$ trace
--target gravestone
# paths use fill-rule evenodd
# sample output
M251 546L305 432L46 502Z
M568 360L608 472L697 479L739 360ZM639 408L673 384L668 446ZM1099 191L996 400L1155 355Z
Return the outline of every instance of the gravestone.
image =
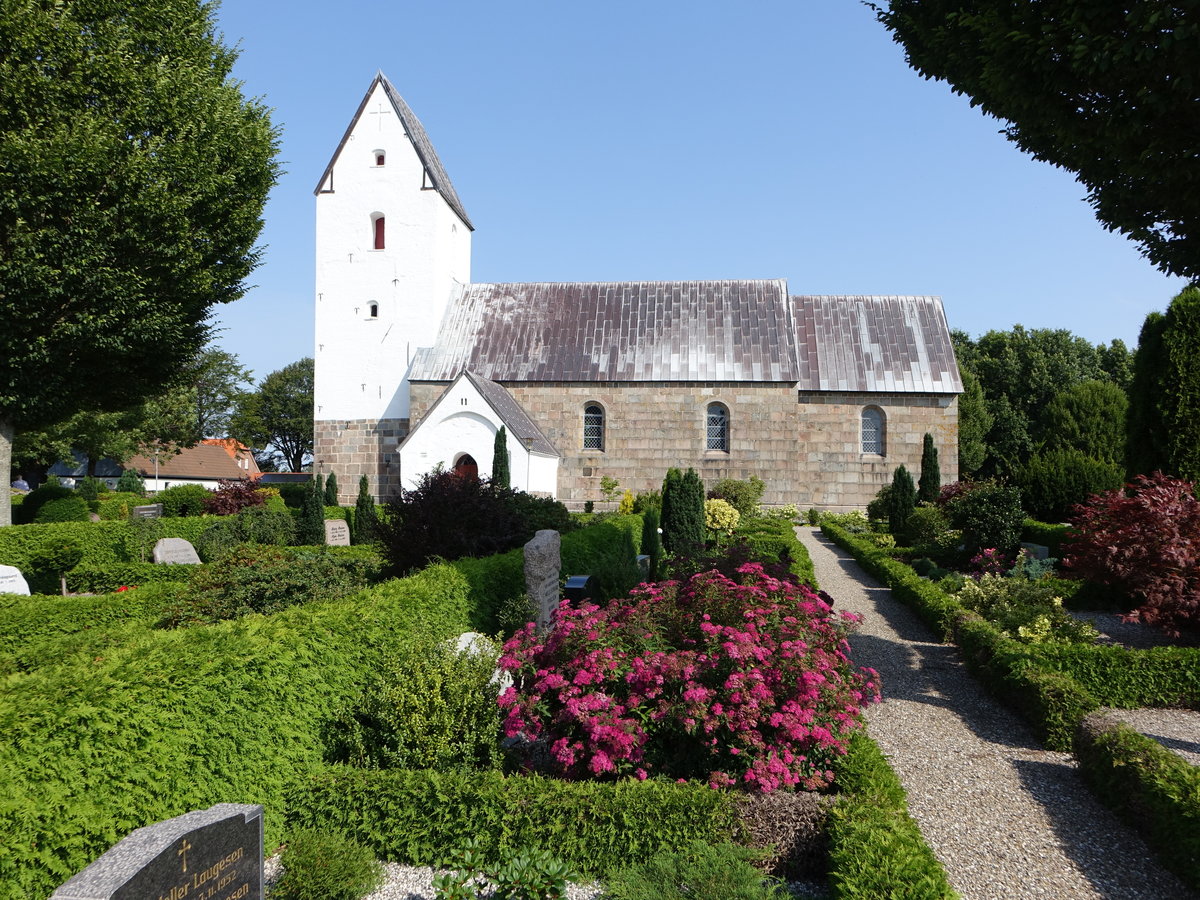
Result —
M1028 551L1031 557L1036 560L1043 560L1049 558L1049 546L1027 542L1022 542L1020 546L1022 550Z
M537 531L532 539L524 546L524 570L527 593L533 607L537 612L537 629L542 632L549 626L551 614L559 604L559 582L561 563L561 537L557 531L546 529Z
M28 584L21 571L17 567L6 565L0 565L0 593L30 595L30 590Z
M163 504L159 503L147 505L135 506L131 508L131 518L160 518L163 514Z
M135 830L58 889L49 900L263 900L263 806L224 803Z
M650 556L646 554L640 554L636 556L636 562L640 575L644 581L649 579L650 569Z
M351 542L350 539L350 532L348 524L345 520L337 519L324 519L326 545L335 546L349 546Z
M587 600L595 600L598 590L598 583L592 575L578 575L567 577L563 591L564 597L574 604Z
M197 564L201 562L195 549L190 542L182 538L161 538L155 545L153 551L153 562L161 564Z

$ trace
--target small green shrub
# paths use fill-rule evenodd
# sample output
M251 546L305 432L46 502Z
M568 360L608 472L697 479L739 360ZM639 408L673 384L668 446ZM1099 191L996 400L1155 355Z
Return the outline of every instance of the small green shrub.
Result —
M281 858L284 874L271 890L271 900L359 900L382 885L384 878L383 868L366 848L339 834L298 828L290 837Z
M163 517L186 517L203 515L206 511L205 501L210 495L210 491L198 484L182 484L167 488L156 493L152 499L154 503L161 503L163 507Z
M105 494L98 500L95 510L102 521L110 521L128 519L134 506L145 504L143 497L135 493L118 491Z
M305 495L311 490L311 486L309 482L302 483L287 483L278 485L279 493L288 508L296 509L300 509L303 505Z
M435 896L441 900L473 900L484 896L502 900L556 900L565 896L569 882L574 876L569 867L550 853L541 849L520 851L492 867L486 863L483 851L484 843L479 839L469 840L454 865L454 871L436 875L434 879Z
M1073 617L1064 610L1061 597L1054 594L1054 584L1020 578L1007 578L984 574L979 580L967 579L955 597L965 607L978 613L1001 629L1006 636L1024 643L1093 643L1098 635L1094 627Z
M727 502L743 517L751 517L757 514L757 509L765 490L765 483L755 475L751 475L749 479L745 481L734 479L724 479L718 482L707 494L708 499L721 499Z
M944 512L939 507L932 505L923 505L917 507L910 515L905 524L905 529L910 545L920 548L936 547L950 529L950 523Z
M138 472L132 469L123 469L116 486L116 492L135 494L141 497L145 495L145 486L144 481Z
M498 681L492 681L499 649L480 635L474 648L459 653L451 643L415 644L385 659L380 672L371 677L358 700L340 713L331 727L328 756L331 760L371 768L401 768L447 770L493 769L499 765L500 714L497 703Z
M609 877L605 882L606 896L616 900L764 900L791 896L779 884L765 882L763 874L750 863L758 855L753 851L727 842L715 845L703 842L694 842L684 847L661 851L643 864L620 870Z
M194 544L202 560L209 562L219 559L241 544L284 546L291 544L296 532L295 518L289 513L262 505L246 507L235 515L218 517L200 536Z
M1054 524L1042 522L1027 517L1023 522L1022 535L1022 540L1047 546L1052 556L1061 556L1060 547L1069 537L1070 526L1065 524Z
M96 501L99 497L100 493L109 491L108 485L100 479L93 476L86 476L80 479L76 486L76 494L87 502Z
M1085 502L1091 495L1120 488L1124 483L1124 467L1110 461L1095 458L1075 448L1059 448L1033 455L1016 473L1024 505L1029 514L1044 521L1061 522L1069 516L1074 505Z
M86 500L77 496L70 496L57 499L50 500L43 504L36 514L34 521L39 524L69 522L90 522L90 510Z
M965 555L969 558L987 549L995 549L1006 555L1014 552L1019 544L1025 516L1021 506L1021 495L1019 489L994 481L976 483L947 503L945 508L953 527L962 530Z

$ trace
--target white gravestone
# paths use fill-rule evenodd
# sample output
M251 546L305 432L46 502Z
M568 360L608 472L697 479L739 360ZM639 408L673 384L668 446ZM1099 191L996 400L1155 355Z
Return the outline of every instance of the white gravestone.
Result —
M559 583L561 564L561 539L557 530L538 530L533 539L524 546L524 570L527 593L533 607L537 612L537 626L539 631L543 631L549 626L551 614L559 605Z
M324 519L326 544L332 546L349 546L351 542L350 539L350 532L348 524L345 520L335 519Z
M28 584L21 571L17 567L6 565L0 565L0 594L5 593L9 594L30 595L30 590Z
M155 545L153 551L153 562L161 564L200 564L200 560L194 546L184 538L161 538Z

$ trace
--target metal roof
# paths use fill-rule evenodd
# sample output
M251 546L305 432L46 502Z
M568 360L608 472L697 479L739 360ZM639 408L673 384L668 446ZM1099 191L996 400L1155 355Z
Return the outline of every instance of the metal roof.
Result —
M799 296L792 298L797 329L796 345L799 368L798 389L803 390L883 392L961 393L963 389L940 297L926 296Z
M329 176L377 84L381 84L395 112L427 173L432 187L438 191L467 227L475 230L422 124L387 77L381 72L377 72L320 179L313 193L318 194Z
M794 348L792 311L784 280L722 281L474 284L456 289L443 320L436 346L417 353L409 378L413 381L450 381L465 369L499 382L662 381L797 382L798 376Z

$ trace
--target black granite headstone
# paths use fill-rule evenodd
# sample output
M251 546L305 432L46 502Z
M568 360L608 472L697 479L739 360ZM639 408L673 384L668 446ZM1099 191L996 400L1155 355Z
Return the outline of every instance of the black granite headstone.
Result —
M207 810L192 812L136 830L54 892L50 900L263 900L263 808L257 805L218 804Z

